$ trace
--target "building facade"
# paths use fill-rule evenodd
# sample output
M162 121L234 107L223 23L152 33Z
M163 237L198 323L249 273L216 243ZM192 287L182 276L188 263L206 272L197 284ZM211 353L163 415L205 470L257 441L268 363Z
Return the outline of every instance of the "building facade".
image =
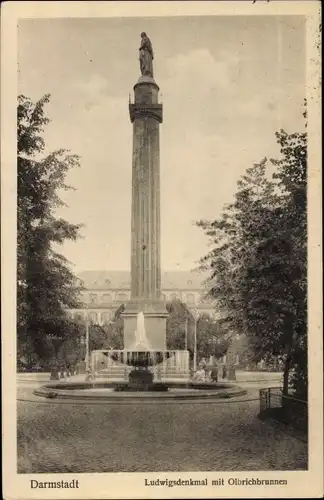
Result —
M112 321L117 310L130 299L131 291L130 271L85 271L77 275L83 287L81 302L81 307L77 309L70 309L69 314L75 319L81 321L88 321L93 324L106 325ZM205 299L206 289L205 281L207 276L197 272L187 271L161 271L161 298L167 302L178 299L185 303L197 321L202 314L207 314L215 320L221 317L215 311L215 304ZM236 333L227 354L222 360L224 364L227 360L235 365L241 364L246 355L246 348L241 347L242 336Z
M118 308L129 301L131 290L131 281L130 272L126 271L83 271L78 277L83 287L82 296L82 307L69 310L69 314L75 319L82 320L87 320L93 323L104 325L112 321ZM168 271L161 274L161 299L167 302L174 300L180 300L197 316L206 313L216 319L213 303L205 299L206 289L204 283L207 277L197 272L185 271Z

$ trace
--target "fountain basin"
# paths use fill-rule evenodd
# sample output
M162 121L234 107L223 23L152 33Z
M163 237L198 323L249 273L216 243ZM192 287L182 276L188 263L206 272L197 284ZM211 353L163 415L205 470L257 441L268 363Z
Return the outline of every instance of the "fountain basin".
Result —
M189 368L189 352L177 350L157 350L143 349L133 350L129 349L119 350L109 350L96 350L91 352L91 360L92 376L96 379L106 378L107 382L110 381L129 382L129 371L136 369L145 369L152 372L156 381L167 382L178 379L189 381L190 377Z
M248 391L234 384L224 383L220 384L216 383L191 382L187 383L175 382L166 384L167 390L158 390L160 383L153 384L158 386L150 391L132 391L124 387L122 388L124 384L102 381L95 382L71 382L49 383L35 390L33 394L45 398L59 400L67 400L87 402L94 401L109 403L128 401L143 401L147 402L160 401L168 402L202 401L207 402L222 399L226 399L238 397L245 395Z
M129 350L121 351L107 350L109 351L102 351L103 356L107 356L115 362L134 367L140 367L145 368L151 366L155 366L164 362L168 359L173 355L174 355L174 351L161 351L151 350L133 351Z

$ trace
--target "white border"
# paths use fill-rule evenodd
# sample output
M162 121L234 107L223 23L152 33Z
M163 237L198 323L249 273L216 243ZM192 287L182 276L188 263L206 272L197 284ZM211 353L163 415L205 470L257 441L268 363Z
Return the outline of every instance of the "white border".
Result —
M320 497L323 493L323 427L322 396L323 392L322 373L322 291L320 278L322 269L321 248L321 153L320 130L320 63L319 43L320 3L313 1L272 1L268 3L258 0L254 5L251 1L183 2L11 2L2 4L1 26L2 30L1 51L2 60L1 111L2 181L1 185L2 221L2 312L3 420L3 459L4 495L5 499L100 498L256 498L264 497L297 498ZM55 480L55 475L45 474L16 474L16 402L15 347L16 241L16 122L17 79L16 74L17 50L17 38L16 27L18 18L67 17L127 17L178 16L182 15L307 15L307 43L309 162L309 269L309 349L310 401L309 470L300 472L228 472L220 474L225 478L232 477L242 478L251 477L288 479L288 487L225 487L220 490L210 487L200 489L187 487L159 488L148 488L144 486L144 478L157 478L156 473L59 474L60 479L79 478L81 487L77 490L31 490L29 486L30 477L44 481ZM181 473L167 473L168 479L183 478L215 478L215 473Z

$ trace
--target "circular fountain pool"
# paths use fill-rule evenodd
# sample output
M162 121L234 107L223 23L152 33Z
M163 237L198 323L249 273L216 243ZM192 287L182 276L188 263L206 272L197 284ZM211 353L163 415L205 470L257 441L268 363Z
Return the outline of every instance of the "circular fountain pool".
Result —
M227 383L190 382L186 383L172 382L168 382L166 389L150 391L130 391L125 387L119 391L117 386L122 386L123 384L101 381L95 382L71 382L49 383L35 390L34 394L48 399L77 400L89 401L94 400L106 401L107 403L125 400L199 400L209 400L238 397L247 394L244 389L233 384Z

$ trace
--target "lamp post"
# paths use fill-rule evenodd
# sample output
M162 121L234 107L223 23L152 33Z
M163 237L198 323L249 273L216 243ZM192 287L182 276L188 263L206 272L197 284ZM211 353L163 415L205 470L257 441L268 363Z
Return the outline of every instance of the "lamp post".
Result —
M86 329L85 336L85 366L86 379L87 381L90 377L90 371L91 373L90 366L90 330L91 322L89 319L89 307L87 304L86 308L86 312L85 325Z
M89 333L90 328L89 325L89 320L87 315L86 320L86 328L85 345L86 351L85 355L86 373L90 372L89 371L89 357L90 359L89 350L89 339L90 341L89 335L90 331Z
M85 357L85 336L82 334L80 338L80 358L82 361Z
M196 372L197 368L197 325L198 315L198 311L195 307L194 312L194 348L193 365L194 373Z

